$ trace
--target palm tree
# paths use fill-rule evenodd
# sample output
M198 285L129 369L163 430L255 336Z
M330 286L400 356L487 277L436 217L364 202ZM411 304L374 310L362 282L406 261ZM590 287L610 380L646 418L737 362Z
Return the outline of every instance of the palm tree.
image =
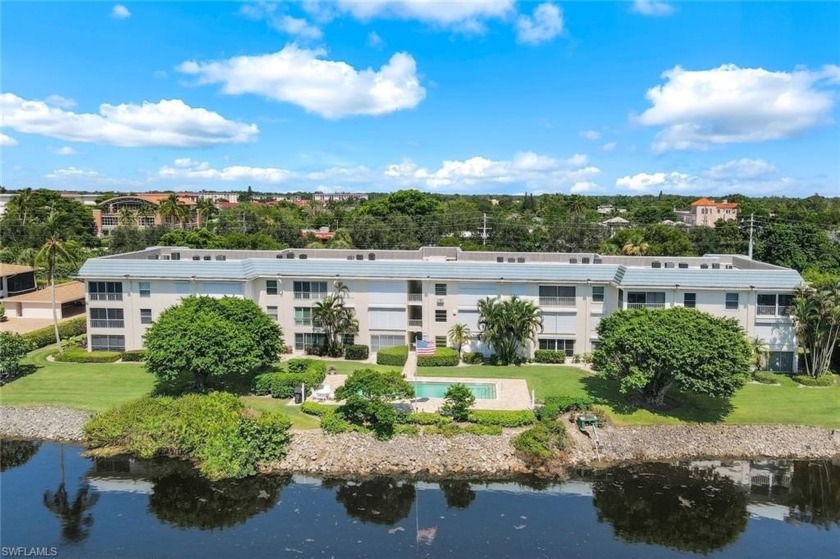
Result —
M750 344L753 352L754 362L754 369L757 371L763 369L769 349L769 347L763 339L759 337L755 337L750 340Z
M66 491L64 461L64 446L60 445L60 484L56 492L45 491L43 499L44 505L59 518L62 525L62 533L64 540L72 542L79 542L85 539L89 533L89 528L93 523L93 519L89 511L98 501L98 493L90 491L89 485L85 484L78 489L75 499L71 502Z
M831 358L840 336L840 283L838 285L820 288L805 286L796 289L791 312L798 341L804 352L804 358L807 374L816 378L829 370Z
M353 309L344 305L344 300L349 290L342 282L336 281L336 293L329 295L313 306L313 319L320 325L325 337L325 353L331 356L341 355L342 345L341 339L345 335L357 333L359 328L358 321L355 317Z
M46 264L47 271L52 293L52 311L54 323L54 329L59 352L63 351L59 332L57 311L56 306L56 297L55 274L56 268L59 261L63 261L68 264L72 265L75 263L75 259L65 242L62 239L60 235L60 226L58 218L53 207L47 222L48 237L36 256L36 261Z
M177 195L173 193L159 203L158 207L158 211L163 221L171 224L177 222L182 229L189 214L189 209L178 199Z
M120 226L125 227L132 227L136 225L137 220L137 216L136 212L127 206L123 206L118 210L117 215L117 221Z
M514 296L510 299L488 298L478 301L479 320L478 325L480 330L479 338L493 347L498 357L500 364L506 365L516 361L519 353L527 341L534 341L538 332L542 332L543 324L543 319L541 311L533 302Z
M466 324L458 323L452 326L448 332L448 336L451 343L456 346L460 362L460 359L463 346L469 343L471 338L471 330Z
M641 235L634 235L628 239L622 247L621 251L623 255L639 256L643 256L648 254L650 248L649 243L646 242Z
M571 215L575 216L579 216L583 214L586 210L585 202L582 196L578 195L572 195L568 202L568 211Z
M217 213L218 209L212 199L206 198L201 198L196 204L195 209L197 221L197 227L201 227L207 223Z

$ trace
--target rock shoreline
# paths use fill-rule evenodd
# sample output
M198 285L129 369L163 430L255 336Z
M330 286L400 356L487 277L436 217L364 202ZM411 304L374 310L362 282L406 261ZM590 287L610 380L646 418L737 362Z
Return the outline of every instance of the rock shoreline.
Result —
M598 431L602 445L597 452L589 437L567 423L571 443L564 456L549 468L535 469L519 457L509 441L520 430L507 430L500 436L457 435L453 437L433 436L418 438L399 436L389 441L379 441L367 435L356 433L328 435L318 430L294 432L288 454L282 461L264 466L264 472L346 477L385 475L430 478L454 477L496 479L516 477L526 474L553 476L562 473L562 467L594 466L631 461L666 461L719 458L830 459L840 457L840 430L788 425L673 425L622 427L609 426ZM0 436L81 442L83 426L91 414L76 410L50 406L28 407L0 406Z

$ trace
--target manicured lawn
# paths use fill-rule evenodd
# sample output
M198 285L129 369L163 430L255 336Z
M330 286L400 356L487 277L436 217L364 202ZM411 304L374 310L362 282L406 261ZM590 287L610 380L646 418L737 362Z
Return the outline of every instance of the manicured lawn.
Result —
M275 399L265 396L242 396L241 399L247 406L263 412L273 412L278 411L287 415L292 423L293 428L300 429L316 429L320 427L320 420L316 417L302 413L299 406L292 406L288 405L289 400Z
M619 392L617 382L606 380L575 367L556 366L471 366L465 367L418 368L418 375L423 376L482 378L523 378L535 392L538 400L554 395L589 396L597 399L616 424L630 425L661 424L705 421L738 424L800 424L835 428L840 426L840 383L824 388L811 388L801 387L788 378L780 375L781 386L766 385L750 383L737 392L729 403L692 394L676 395L668 409L652 411L630 405L627 398Z
M334 360L325 360L328 370L331 366L336 368L336 374L349 375L355 370L369 368L378 371L387 371L396 370L401 371L402 367L387 366L374 363L369 363L356 361Z

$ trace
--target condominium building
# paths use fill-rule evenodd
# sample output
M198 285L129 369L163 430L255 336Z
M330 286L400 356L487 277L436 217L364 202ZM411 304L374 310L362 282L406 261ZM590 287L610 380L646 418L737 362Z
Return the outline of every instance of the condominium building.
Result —
M154 246L143 251L87 260L78 275L87 285L90 349L141 349L146 328L165 310L187 295L234 296L252 299L283 327L285 341L298 353L323 339L313 318L312 305L334 291L338 281L350 289L345 302L354 309L360 328L353 342L369 345L373 352L387 346L410 344L420 336L445 346L447 332L455 323L466 323L474 334L479 333L477 303L482 298L518 296L533 301L543 312L543 329L536 342L525 349L530 355L537 348L565 351L568 355L587 353L598 347L597 327L600 320L618 309L689 307L738 320L749 336L763 339L770 349L769 368L791 372L796 366L796 340L789 312L793 289L804 281L796 271L732 255L708 255L701 257L602 256L597 254L485 252L466 252L451 247L426 247L415 251L312 249L288 249L279 251L209 250ZM472 340L470 350L490 353L478 339Z
M723 202L718 202L705 198L701 198L692 203L689 211L680 216L688 225L714 227L718 220L729 221L737 220L738 212L738 204L723 200Z

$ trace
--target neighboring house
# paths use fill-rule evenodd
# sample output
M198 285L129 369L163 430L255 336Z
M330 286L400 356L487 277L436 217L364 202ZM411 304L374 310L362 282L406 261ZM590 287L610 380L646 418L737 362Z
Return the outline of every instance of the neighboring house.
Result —
M617 213L622 214L626 213L627 210L623 208L617 208L612 205L600 205L596 208L598 213L604 215L609 215L613 213Z
M694 226L702 226L715 227L716 222L719 220L729 221L736 220L738 215L738 204L729 202L725 200L722 202L716 202L707 198L701 198L691 204L688 214L683 216L684 221L689 225Z
M93 210L93 214L96 232L100 235L108 235L113 229L124 224L123 212L130 211L133 225L141 229L158 225L181 225L178 221L164 219L159 212L159 205L171 195L167 193L145 193L147 194L128 195L111 198L101 203L98 209ZM183 224L187 229L197 226L197 215L193 209L197 200L194 196L178 194L178 201L189 209L188 219Z
M36 289L35 268L28 266L21 265L0 263L0 299L1 299L33 291Z
M452 324L466 323L475 336L479 332L477 303L482 298L518 296L535 302L543 311L544 327L528 353L540 348L564 351L569 355L591 352L598 344L597 326L600 319L618 309L641 308L694 307L712 314L737 319L750 337L759 337L767 342L771 369L795 371L797 346L789 309L794 288L804 281L796 271L729 254L698 257L603 256L597 254L489 252L466 252L450 247L425 247L415 251L366 251L350 249L288 249L276 251L230 250L197 250L175 247L153 247L141 252L89 259L77 275L87 283L90 349L141 349L144 330L166 309L190 294L245 297L254 301L282 326L285 340L298 352L321 341L323 335L313 323L312 305L333 291L338 280L349 288L347 303L354 308L359 324L359 334L345 341L369 345L373 353L384 347L412 343L419 334L443 347ZM475 338L469 349L486 353L490 350Z
M53 295L51 287L46 288L3 299L2 303L5 308L9 317L46 319L53 319L52 308ZM55 299L58 319L62 319L83 312L85 300L85 284L78 281L72 281L56 285L55 292Z
M307 237L311 236L313 238L317 241L323 242L332 240L335 236L335 232L331 232L329 227L321 227L317 229L301 229L299 234L303 237Z
M313 202L324 204L331 202L362 201L368 200L369 196L365 193L328 193L316 191L313 194L312 198Z
M611 235L617 231L631 226L631 222L624 218L618 216L606 220L600 223L601 226L607 228L610 234Z

